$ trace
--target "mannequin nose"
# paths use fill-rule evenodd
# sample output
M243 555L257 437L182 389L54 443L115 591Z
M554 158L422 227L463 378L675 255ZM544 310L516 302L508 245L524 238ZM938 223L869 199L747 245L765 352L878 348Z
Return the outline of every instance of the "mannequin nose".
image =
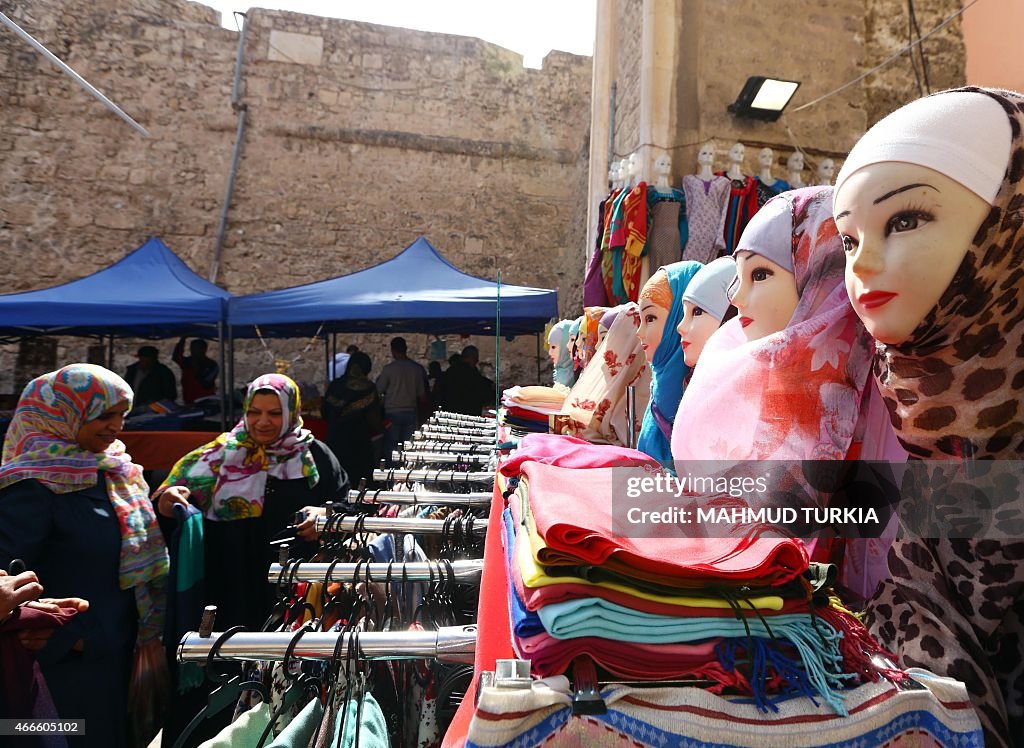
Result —
M730 300L730 303L738 309L741 310L746 306L746 302L748 295L748 291L747 284L740 282Z
M858 276L866 276L881 272L884 268L884 260L881 242L868 239L861 242L853 253L848 256L848 263L852 272Z

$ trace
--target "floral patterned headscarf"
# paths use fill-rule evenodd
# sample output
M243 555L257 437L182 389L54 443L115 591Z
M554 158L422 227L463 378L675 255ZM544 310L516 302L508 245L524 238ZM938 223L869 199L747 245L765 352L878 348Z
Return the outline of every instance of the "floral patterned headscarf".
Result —
M82 426L124 401L131 407L133 393L129 385L118 375L102 367L88 364L74 364L33 379L24 389L5 439L0 477L0 488L33 478L56 494L67 494L97 485L100 471L104 473L107 493L119 525L121 540L119 584L121 590L134 589L140 622L139 637L144 643L155 640L163 629L163 590L169 566L168 554L149 497L149 490L139 465L133 463L122 442L116 439L102 454L89 451L78 445L77 435Z
M673 433L672 452L675 460L790 460L845 459L851 445L871 367L871 340L852 308L844 284L845 258L841 239L831 213L832 187L811 187L785 193L769 201L787 201L790 210L758 212L745 232L788 237L799 299L792 318L783 330L747 343L737 317L720 327L709 339L680 404ZM784 223L784 231L765 231L755 223L758 219ZM760 254L770 251L778 255L779 248L744 247L742 237L739 247Z
M283 414L282 432L270 445L258 445L248 433L245 415L232 430L188 454L177 463L160 489L178 484L189 488L193 502L202 509L207 519L215 521L229 521L262 516L267 476L283 480L306 478L310 487L317 484L319 477L313 456L308 449L314 440L312 433L303 427L298 385L286 375L266 374L257 378L249 385L243 407L243 414L248 411L255 394L272 393L278 397Z

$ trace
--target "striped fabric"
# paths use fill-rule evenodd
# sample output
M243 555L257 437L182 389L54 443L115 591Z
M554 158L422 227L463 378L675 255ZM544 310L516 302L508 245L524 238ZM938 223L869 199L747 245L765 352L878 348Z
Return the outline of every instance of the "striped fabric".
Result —
M168 556L140 466L133 463L122 442L116 441L103 453L90 452L78 445L77 436L79 429L119 403L132 401L133 391L122 378L102 367L86 364L74 364L31 380L23 391L5 439L0 470L0 489L24 480L35 479L56 494L70 493L96 485L100 471L105 472L107 492L119 523L122 541L120 558L119 583L122 590L134 589L139 616L140 642L158 639L163 627L163 589L168 569Z

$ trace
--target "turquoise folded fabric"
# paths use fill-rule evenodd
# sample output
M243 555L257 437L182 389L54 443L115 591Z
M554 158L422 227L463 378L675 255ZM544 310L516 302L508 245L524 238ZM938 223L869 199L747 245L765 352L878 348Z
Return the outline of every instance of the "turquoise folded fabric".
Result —
M555 638L601 637L621 641L650 644L689 643L719 637L734 638L775 639L792 645L798 652L811 684L824 700L840 713L844 712L841 696L833 691L856 679L856 675L842 672L843 659L839 646L843 635L824 620L803 614L781 614L765 618L771 632L760 618L737 619L724 617L700 618L664 616L633 610L599 598L583 598L544 606L537 611L546 631Z

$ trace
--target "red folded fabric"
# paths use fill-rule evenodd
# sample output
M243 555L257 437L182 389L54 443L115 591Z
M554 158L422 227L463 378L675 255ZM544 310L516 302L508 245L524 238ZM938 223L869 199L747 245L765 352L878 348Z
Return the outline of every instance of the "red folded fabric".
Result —
M703 538L681 537L619 537L613 533L613 468L577 470L529 461L522 465L522 473L528 484L530 508L539 534L547 546L537 555L541 565L604 565L609 569L635 577L672 585L742 584L755 582L760 585L779 585L807 571L809 561L805 548L799 540L788 537L725 537Z
M630 644L597 637L584 637L559 640L543 632L527 638L514 640L520 656L531 661L531 672L539 677L547 677L564 673L577 655L588 655L597 664L618 677L640 680L696 679L713 681L722 686L732 686L744 692L750 691L747 681L737 670L727 671L720 666L714 647L722 640L716 639L690 644Z
M519 418L547 423L548 421L548 415L531 410L529 410L506 404L504 406L508 415Z
M529 434L522 439L518 448L509 458L500 464L499 469L506 477L519 476L525 463L534 462L567 468L580 469L632 466L636 467L647 466L660 471L661 467L650 455L631 449L610 445L599 445L574 437L551 434Z
M26 605L17 608L13 616L0 625L0 717L25 719L31 717L46 718L58 716L50 695L32 652L22 646L17 637L17 631L63 627L78 613L75 608L61 608L57 613Z

